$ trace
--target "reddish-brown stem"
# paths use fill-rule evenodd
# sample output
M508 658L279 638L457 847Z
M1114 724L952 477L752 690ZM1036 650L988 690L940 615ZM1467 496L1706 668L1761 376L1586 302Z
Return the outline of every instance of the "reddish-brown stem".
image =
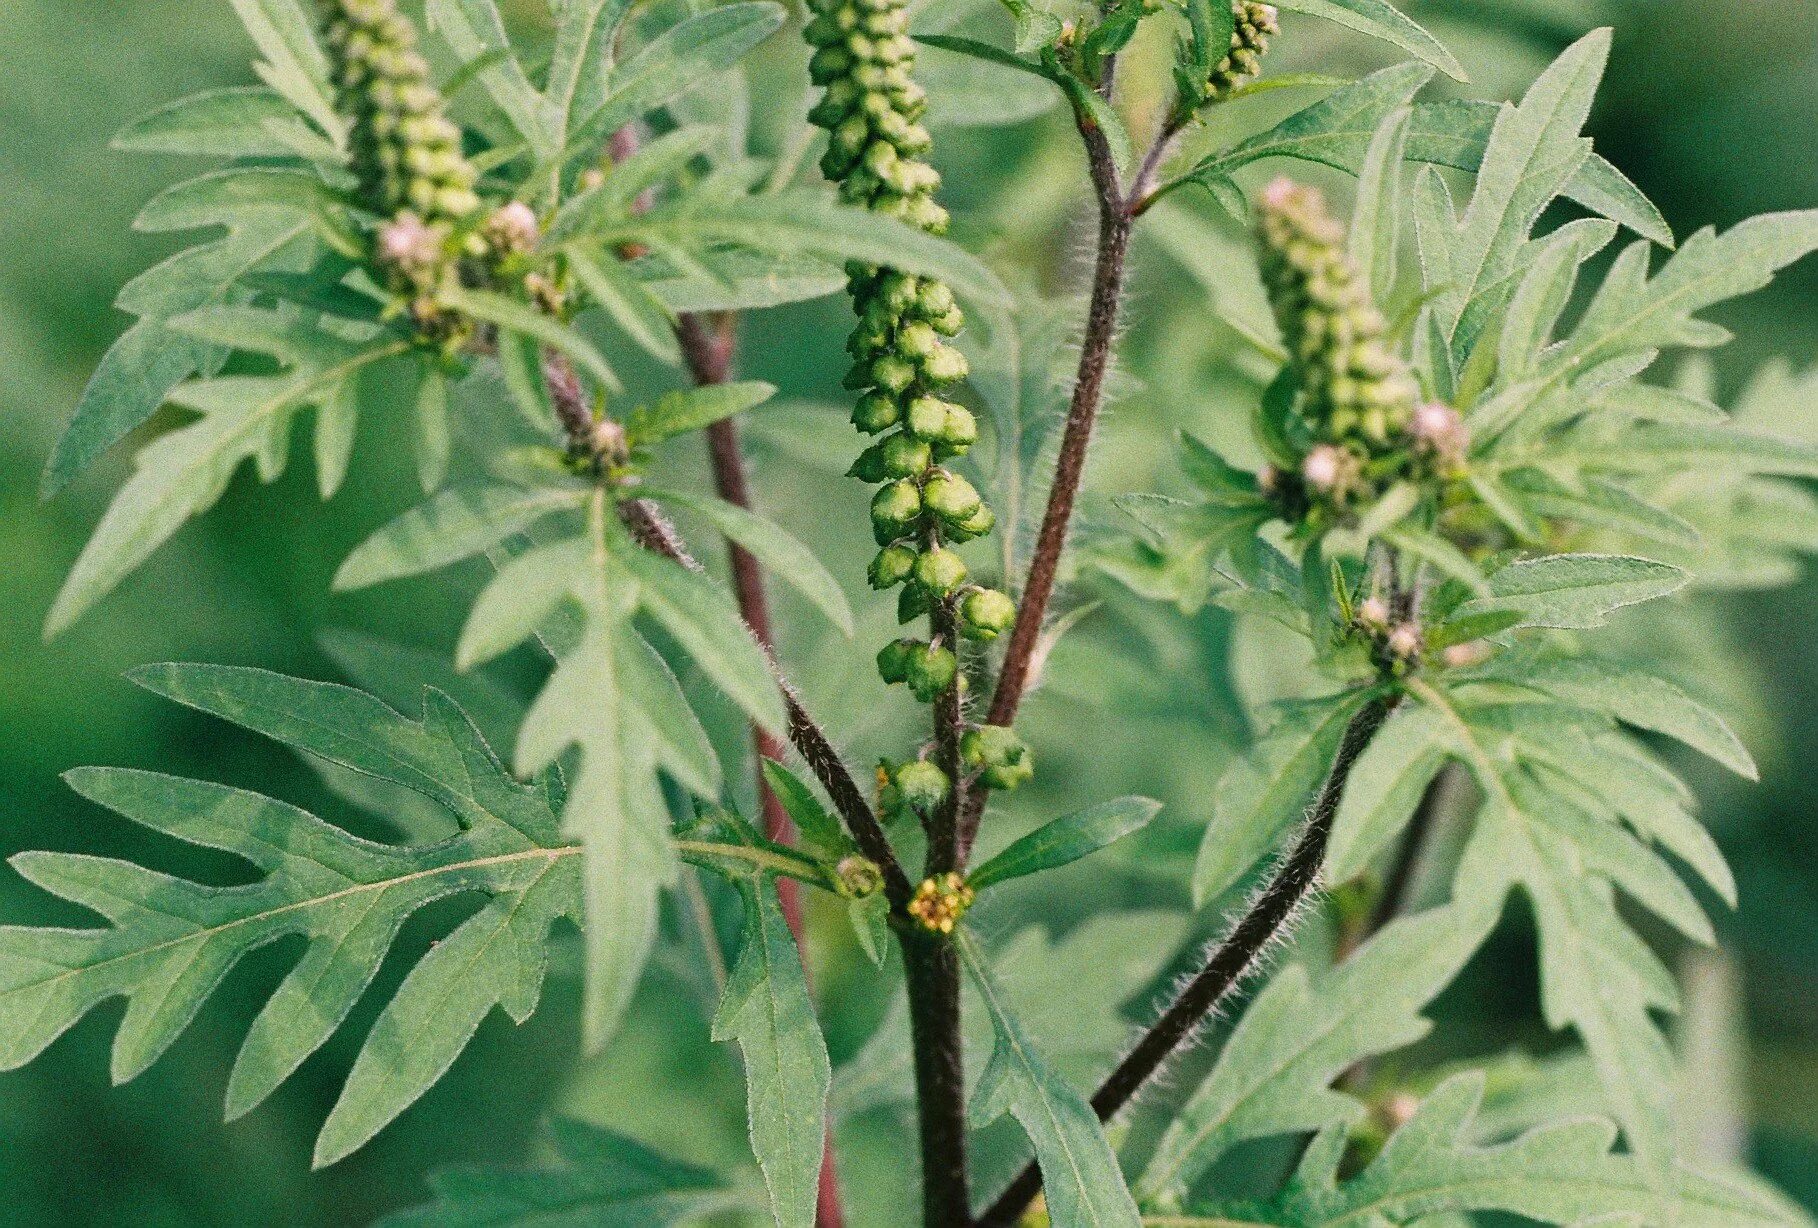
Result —
M736 317L727 312L709 319L686 313L677 321L676 334L694 380L700 387L724 383L731 378L737 338ZM727 544L736 604L753 636L774 657L775 647L762 571L755 557L736 543ZM737 426L732 419L722 419L706 429L717 494L728 502L749 510L753 503ZM782 761L787 752L779 738L761 727L753 726L753 742L758 761L756 787L768 837L789 844L797 836L792 821L762 772L763 759ZM831 1130L825 1142L820 1176L816 1228L843 1228L844 1220L834 1156ZM785 918L800 947L805 929L799 883L779 877L776 884Z
M1128 250L1133 227L1130 203L1123 195L1110 145L1102 129L1082 113L1078 124L1098 198L1099 226L1090 307L1066 423L1047 504L987 718L991 725L1012 725L1031 680L1044 622L1053 594L1076 505L1112 355L1126 279ZM987 791L981 782L968 790L960 805L958 832L961 865L969 856L983 812Z
M1200 970L1094 1094L1090 1103L1101 1121L1119 1113L1181 1047L1188 1042L1282 932L1317 883L1340 802L1353 767L1395 707L1396 697L1370 699L1347 726L1332 768L1315 801L1303 831L1278 870ZM1005 1228L1016 1223L1041 1186L1040 1170L1031 1163L978 1221L980 1228Z

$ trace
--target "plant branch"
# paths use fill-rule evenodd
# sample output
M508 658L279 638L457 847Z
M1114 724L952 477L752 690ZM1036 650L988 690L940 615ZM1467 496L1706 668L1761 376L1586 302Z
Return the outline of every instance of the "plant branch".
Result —
M785 698L790 740L825 789L862 853L880 867L887 897L899 913L905 909L914 890L881 825L845 763L805 706L772 657L769 664ZM621 517L641 545L696 572L704 570L686 549L676 531L646 500L628 499L619 503Z
M925 1228L967 1228L972 1224L966 1143L965 1091L961 1021L961 972L957 949L950 936L928 932L910 922L899 936L903 947L918 1097Z
M1317 883L1340 802L1353 767L1394 708L1397 698L1379 696L1368 701L1346 727L1333 767L1316 798L1300 836L1279 869L1203 966L1092 1097L1092 1106L1101 1120L1109 1120L1125 1107L1182 1045L1186 1044L1280 934ZM980 1228L1002 1228L1015 1223L1041 1186L1041 1172L1031 1163L979 1221Z
M1067 419L1048 500L1026 580L1020 593L1018 613L989 710L988 724L1012 725L1028 686L1083 479L1086 461L1104 390L1124 292L1133 217L1122 190L1110 145L1102 129L1081 110L1075 113L1098 198L1099 224L1091 300ZM962 801L959 823L960 863L969 855L982 816L987 790L977 783Z
M701 387L723 384L731 378L737 343L737 315L726 311L709 318L687 312L678 317L675 333L693 381ZM728 541L728 556L736 602L746 625L762 647L774 658L775 645L763 575L758 560L739 544ZM753 502L736 420L727 417L708 426L706 433L717 494L727 502L750 510ZM771 840L787 844L796 838L795 826L763 772L763 760L784 761L787 747L776 735L754 723L755 783L765 833ZM842 1228L845 1222L830 1129L825 1144L817 1203L816 1228ZM803 944L805 924L800 887L793 879L777 879L776 886L785 920L799 947Z

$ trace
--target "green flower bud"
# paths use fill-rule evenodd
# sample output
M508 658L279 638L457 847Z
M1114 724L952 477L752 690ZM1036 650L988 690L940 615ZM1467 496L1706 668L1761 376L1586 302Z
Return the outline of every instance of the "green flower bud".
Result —
M955 383L966 378L969 372L969 365L965 357L958 349L948 345L940 345L922 360L921 373L931 384L940 385Z
M886 590L908 580L914 570L917 558L916 552L904 546L889 546L880 551L868 568L868 579L873 589Z
M847 471L847 475L867 483L876 483L885 481L891 476L886 469L884 457L884 445L880 443L872 446L863 451Z
M945 471L939 471L926 482L922 491L922 498L928 510L948 524L963 525L978 513L983 502L976 489L964 477Z
M882 488L872 500L871 515L874 530L880 545L887 545L910 534L914 529L921 515L923 504L922 494L913 481L900 480Z
M944 425L937 441L956 452L963 452L977 442L978 426L975 416L962 406L949 405Z
M910 662L924 650L925 646L916 640L898 640L890 643L880 650L876 659L879 674L886 684L894 685L908 681Z
M1264 283L1292 359L1295 374L1305 394L1304 411L1316 443L1357 453L1366 468L1372 458L1410 449L1406 440L1420 389L1387 340L1385 321L1370 299L1368 284L1345 251L1346 229L1330 214L1320 193L1283 178L1270 185L1259 200L1257 226ZM1335 503L1371 494L1373 481L1341 482L1334 479L1314 485L1332 493Z
M899 625L906 625L926 615L931 610L931 604L926 590L915 584L908 584L899 592L897 614Z
M957 408L938 398L925 396L917 398L910 402L907 411L907 425L909 430L919 437L931 441L942 440L946 433L950 409Z
M923 552L915 562L914 577L917 584L932 596L943 597L955 591L965 582L968 572L965 562L953 551L937 546Z
M931 703L953 686L958 675L957 658L951 650L941 647L924 646L919 653L911 655L908 661L906 680L911 691L922 702Z
M1033 756L1024 742L1009 727L988 725L963 734L960 746L962 761L969 767L977 771L981 780L993 789L1002 790L1014 789L1033 775L1034 767Z
M1016 616L1016 604L1005 594L996 590L979 588L969 593L961 603L959 612L962 622L962 631L970 638L988 642L1013 626Z
M898 424L902 417L902 412L895 398L881 393L871 393L859 399L852 416L853 424L864 433L874 435L890 429Z
M1232 7L1235 22L1228 55L1213 69L1205 86L1203 102L1209 102L1224 98L1259 75L1263 58L1268 52L1271 38L1280 33L1278 14L1273 6L1256 0L1233 0Z
M890 477L901 478L917 476L929 468L932 462L931 448L927 442L908 433L899 433L884 440L881 447L884 472Z
M839 895L851 899L863 899L876 893L883 886L883 877L877 863L857 854L851 854L840 859L834 869Z
M981 502L977 511L971 516L961 521L948 523L946 527L949 535L957 541L963 542L975 539L989 533L995 527L996 519L995 514L989 506Z
M894 770L892 781L903 804L916 811L927 813L939 807L947 798L952 783L938 765L922 760L915 760L901 765Z

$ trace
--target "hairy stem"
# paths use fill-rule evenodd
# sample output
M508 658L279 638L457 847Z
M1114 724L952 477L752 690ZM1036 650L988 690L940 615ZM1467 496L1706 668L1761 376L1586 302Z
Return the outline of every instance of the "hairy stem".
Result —
M737 344L737 316L724 312L708 319L696 314L682 314L674 329L688 367L697 386L721 385L731 379ZM728 542L728 558L737 605L748 628L768 654L776 654L764 577L757 560L738 543ZM737 423L728 417L709 426L706 432L716 491L725 501L749 510L753 503ZM763 773L763 759L782 761L787 753L784 743L768 730L754 724L752 734L756 757L756 789L768 838L790 844L797 836L791 819ZM825 1145L817 1203L816 1228L843 1228L844 1218L830 1128ZM802 944L805 923L799 883L780 877L776 883L781 909L799 948Z
M961 974L958 952L949 936L923 931L902 934L918 1096L925 1228L965 1228L972 1223L966 1146L965 1093L960 1006Z
M836 809L862 853L879 866L886 894L896 912L904 912L914 890L882 827L846 764L772 658L771 667L784 696L791 742L828 793ZM642 546L696 571L704 569L687 551L676 531L647 501L632 499L620 503L621 517Z
M1127 276L1127 258L1134 220L1129 201L1123 195L1110 145L1102 129L1082 112L1076 116L1098 198L1099 224L1091 300L1069 410L1047 504L1025 583L1019 595L1018 612L986 720L993 725L1011 726L1030 683L1041 635L1073 517L1110 364ZM961 865L969 854L982 817L987 790L977 783L962 800L958 826Z
M1207 962L1095 1093L1090 1103L1101 1120L1109 1120L1126 1106L1182 1045L1186 1044L1279 935L1317 883L1334 822L1351 770L1396 705L1393 696L1371 699L1348 724L1332 768L1311 809L1305 827L1284 862L1224 940L1214 948ZM998 1228L1015 1223L1041 1186L1041 1172L1031 1163L979 1221L981 1228Z

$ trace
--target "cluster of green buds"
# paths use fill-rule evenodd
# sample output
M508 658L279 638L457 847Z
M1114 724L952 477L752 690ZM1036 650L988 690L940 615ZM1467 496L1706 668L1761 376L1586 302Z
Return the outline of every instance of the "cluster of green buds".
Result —
M946 772L932 761L918 759L896 764L885 761L878 765L878 810L888 819L906 810L923 815L930 814L945 802L951 790L951 782Z
M1205 82L1183 83L1183 100L1195 107L1206 106L1224 99L1259 76L1272 39L1280 33L1279 14L1274 6L1257 0L1232 0L1231 6L1234 22L1228 53L1214 66Z
M483 270L494 274L522 264L541 236L537 217L524 203L512 201L487 214L476 190L477 170L462 152L460 130L445 114L445 100L431 82L427 62L417 48L416 29L393 0L324 0L325 33L339 112L349 120L352 164L362 205L384 220L377 231L374 256L388 283L428 338L448 342L462 327L439 303L440 293L464 277L463 261L484 261Z
M924 159L933 142L920 121L927 107L925 93L912 77L916 48L909 36L906 0L809 0L813 16L803 34L816 49L810 65L811 80L825 93L808 118L829 133L829 147L820 164L826 176L840 184L842 198L934 233L945 232L949 215L933 198L941 177Z
M887 268L850 267L850 289L859 322L846 347L855 363L844 382L860 396L851 420L862 433L879 437L853 464L850 475L881 486L870 507L879 553L869 569L870 583L881 592L902 585L898 613L904 623L951 602L960 633L976 640L993 640L1014 622L1014 606L1004 594L969 584L966 565L950 547L991 532L996 518L972 484L944 464L966 453L979 437L973 413L943 394L968 376L968 363L951 341L964 328L965 318L948 285ZM821 169L839 185L843 199L934 233L945 231L949 216L933 197L941 176L924 160L932 141L921 123L926 97L911 76L915 54L904 0L810 0L814 16L804 31L814 50L811 78L824 92L809 118L830 134ZM879 669L886 681L907 683L918 697L929 703L957 683L958 669L951 647L900 640L880 653Z
M960 747L962 763L977 772L980 780L994 790L1005 791L1014 789L1033 776L1034 768L1033 754L1012 729L1003 726L987 725L966 732L962 737Z
M1421 404L1418 383L1388 342L1386 321L1371 299L1368 284L1345 249L1346 232L1317 190L1283 178L1272 183L1261 196L1257 225L1263 278L1302 396L1302 420L1310 437L1297 475L1268 474L1264 483L1284 498L1342 508L1378 493L1393 479L1421 470L1450 475L1461 465L1468 442L1462 418L1449 405Z

